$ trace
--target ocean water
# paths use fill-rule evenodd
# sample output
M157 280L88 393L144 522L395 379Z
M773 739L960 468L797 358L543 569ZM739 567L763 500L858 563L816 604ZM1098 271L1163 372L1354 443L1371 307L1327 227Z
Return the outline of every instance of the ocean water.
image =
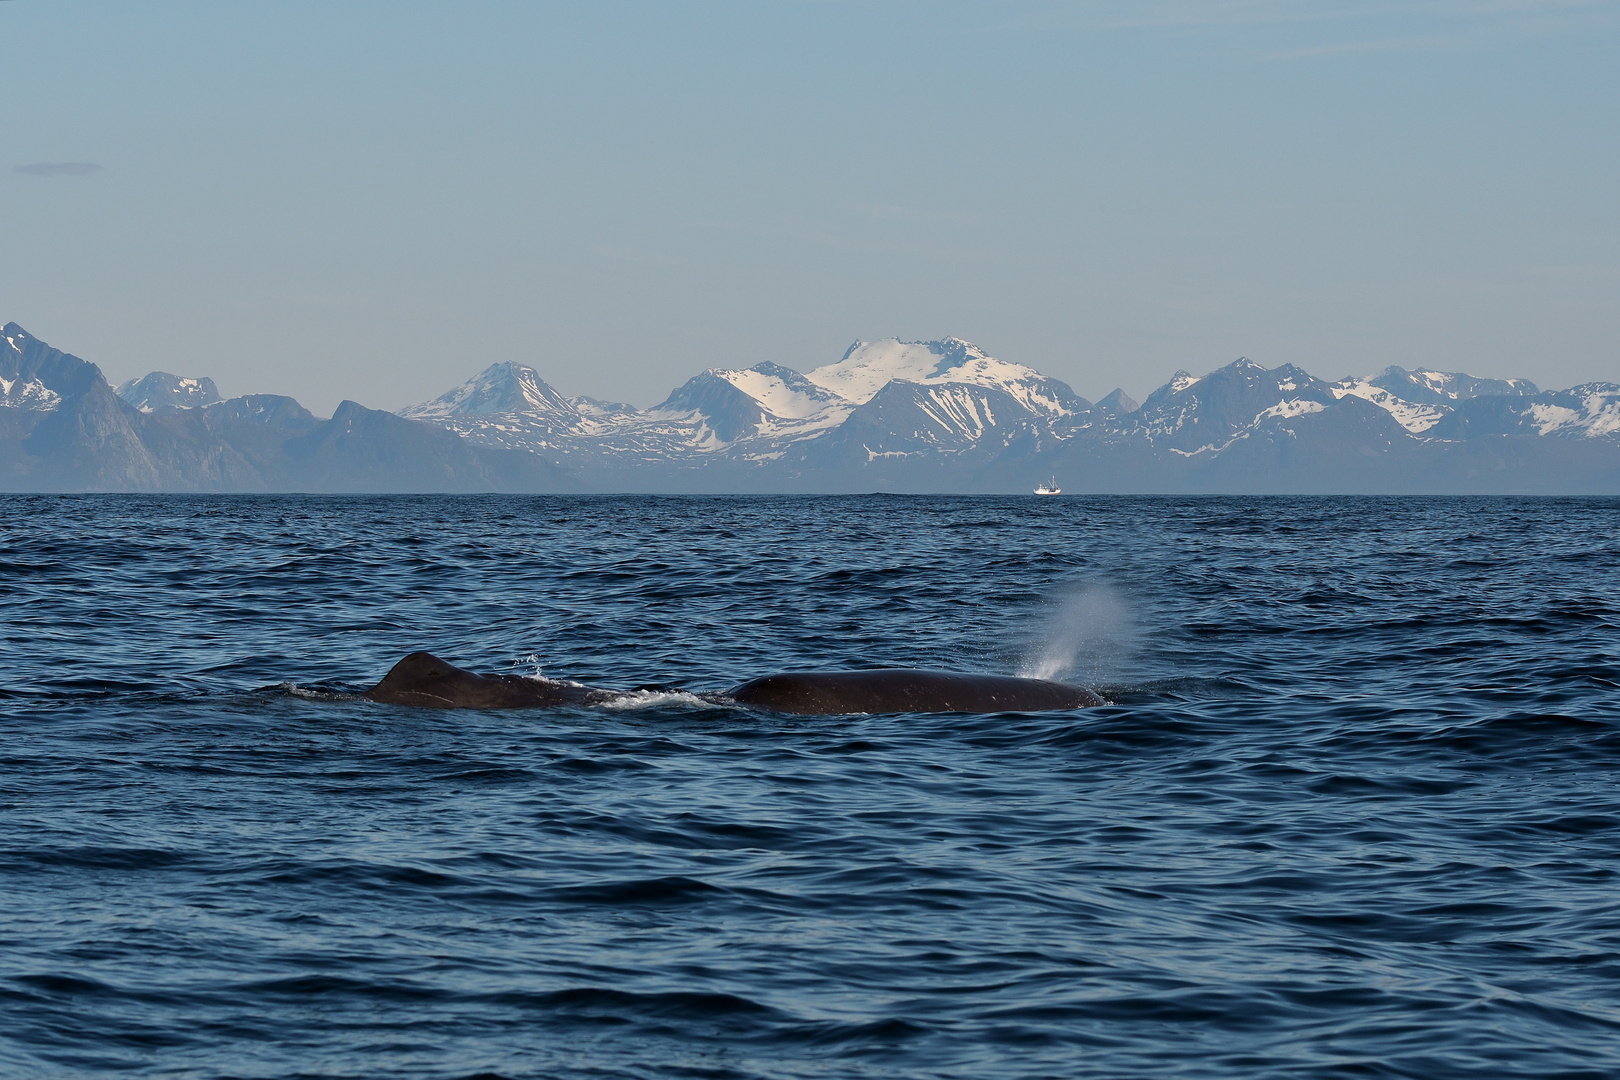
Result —
M1554 499L305 497L0 497L0 1075L24 1077L1602 1077L1620 1070L1620 501ZM1043 674L1099 688L1111 705L1067 714L791 717L709 704L695 697L777 669L894 666ZM403 654L423 647L474 670L534 673L643 692L617 707L492 712L411 710L352 700Z

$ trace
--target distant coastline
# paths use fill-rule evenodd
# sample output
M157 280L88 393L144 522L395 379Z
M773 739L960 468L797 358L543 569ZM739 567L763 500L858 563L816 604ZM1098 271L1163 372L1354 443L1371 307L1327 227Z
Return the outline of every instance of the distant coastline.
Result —
M112 389L96 365L48 345L10 322L0 346L0 437L6 460L0 489L12 491L603 492L1027 492L1050 477L1068 493L1620 494L1620 384L1604 382L1545 392L1528 381L1396 368L1329 383L1291 364L1269 369L1243 358L1202 376L1179 372L1139 404L1117 389L1094 403L1028 366L1003 361L962 340L856 342L839 360L804 374L775 364L704 371L649 410L557 393L532 366L498 362L439 397L392 414L346 400L330 418L317 418L291 397L257 394L223 400L210 378L154 372Z

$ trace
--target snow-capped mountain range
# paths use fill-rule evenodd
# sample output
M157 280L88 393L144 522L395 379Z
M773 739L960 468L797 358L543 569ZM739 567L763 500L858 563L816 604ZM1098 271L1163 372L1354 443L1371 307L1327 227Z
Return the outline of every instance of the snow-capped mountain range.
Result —
M891 340L855 343L840 360L804 374L771 362L748 368L714 368L694 377L649 410L559 395L532 368L512 362L497 363L438 398L401 410L400 416L439 423L478 444L556 455L582 455L587 458L695 463L717 455L733 460L763 463L782 459L794 446L840 428L860 411L879 412L898 395L913 401L924 420L916 435L937 445L941 440L975 442L997 426L996 414L1061 422L1090 407L1066 386L1025 366L997 360L964 341L910 342Z
M536 452L598 469L655 461L692 467L728 464L732 475L747 465L801 480L816 472L847 472L883 462L898 470L953 460L978 473L1005 459L1061 459L1086 445L1138 446L1150 457L1207 465L1243 441L1295 438L1306 419L1335 410L1335 419L1354 420L1387 449L1395 432L1414 443L1456 442L1480 434L1599 439L1620 436L1620 385L1603 383L1545 394L1527 380L1491 380L1455 373L1388 368L1378 373L1326 382L1291 364L1269 369L1243 358L1199 378L1181 370L1138 406L1117 389L1095 405L1030 367L997 359L968 342L950 338L929 342L857 342L837 361L803 374L770 362L745 369L715 368L693 378L652 409L588 408L553 391L533 368L510 362L496 364L437 399L401 411L401 416L437 422L477 444Z
M1052 474L1069 491L1552 491L1620 493L1620 385L1599 382L1547 393L1528 382L1395 367L1330 383L1290 364L1271 369L1242 358L1199 377L1180 371L1139 405L1117 390L1094 403L1028 366L999 359L963 340L856 342L836 361L803 373L773 363L705 370L650 409L560 394L532 366L502 360L441 395L391 416L348 402L324 422L288 398L253 396L222 401L211 380L155 372L110 391L95 366L53 349L8 323L0 351L0 443L12 445L12 488L98 475L89 486L370 490L616 490L689 491L900 490L1022 491ZM320 453L351 471L318 479ZM138 463L127 468L106 465L119 452Z

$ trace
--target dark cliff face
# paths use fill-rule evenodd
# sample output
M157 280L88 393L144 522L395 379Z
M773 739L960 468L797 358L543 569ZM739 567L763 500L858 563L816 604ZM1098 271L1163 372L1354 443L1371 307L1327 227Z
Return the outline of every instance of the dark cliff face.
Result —
M39 459L44 473L63 482L98 490L158 490L175 477L175 470L153 453L142 438L143 416L115 396L97 370L96 381L81 393L63 396L60 407L45 414L38 426L22 444L25 452Z

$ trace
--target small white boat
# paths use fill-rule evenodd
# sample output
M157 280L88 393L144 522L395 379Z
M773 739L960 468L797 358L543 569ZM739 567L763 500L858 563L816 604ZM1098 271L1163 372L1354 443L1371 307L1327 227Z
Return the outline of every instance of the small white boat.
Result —
M1061 494L1061 490L1056 484L1054 476L1048 485L1038 485L1034 490L1034 494L1039 495L1057 495Z

